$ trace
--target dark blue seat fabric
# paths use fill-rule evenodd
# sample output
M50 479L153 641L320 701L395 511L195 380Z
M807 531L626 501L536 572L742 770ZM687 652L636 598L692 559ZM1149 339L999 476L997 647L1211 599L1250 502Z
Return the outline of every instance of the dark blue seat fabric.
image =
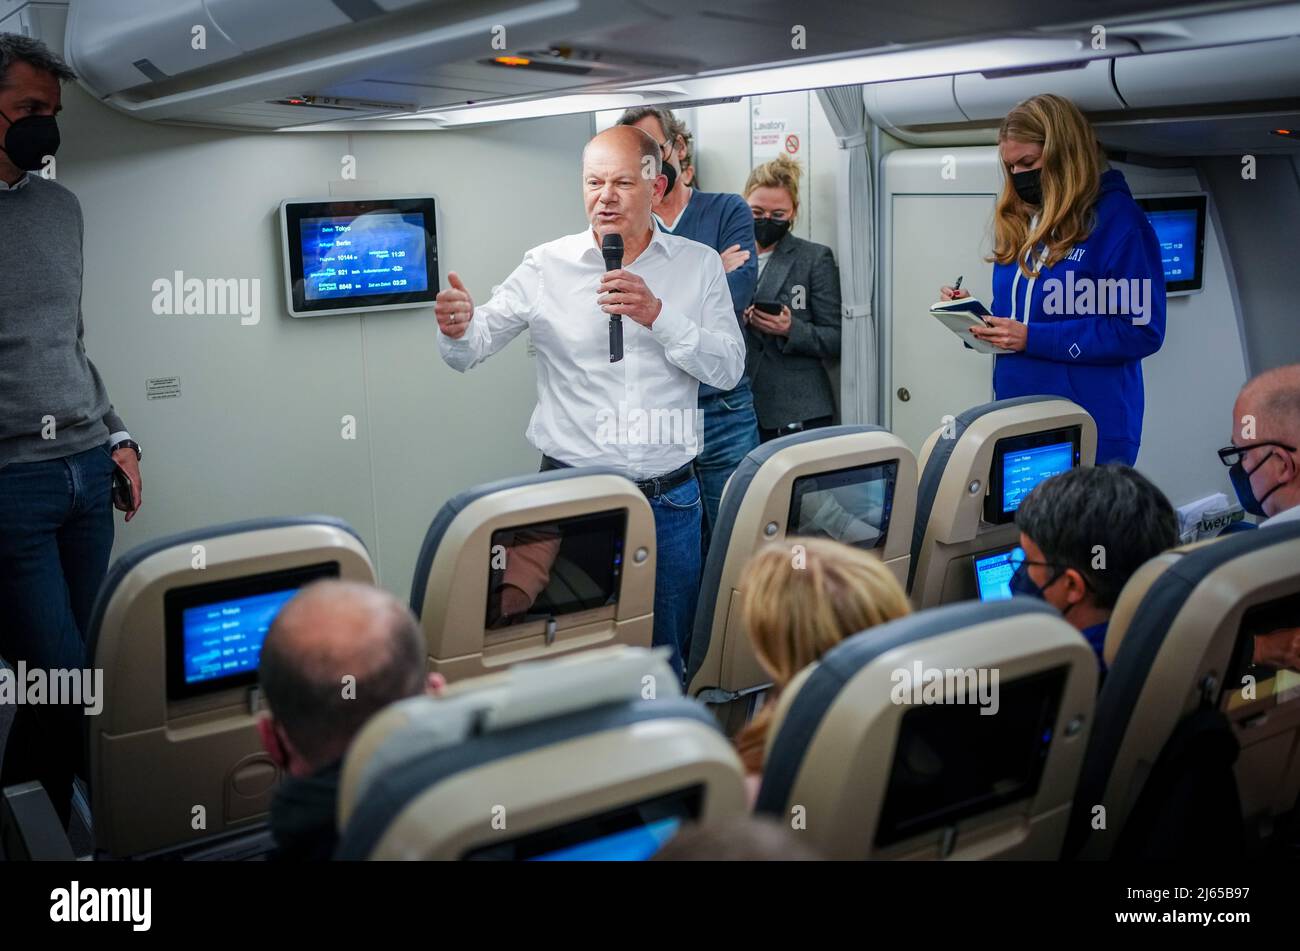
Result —
M422 616L427 579L437 551L448 529L458 515L468 506L479 499L501 491L580 478L596 474L623 475L616 470L608 467L573 467L513 477L482 484L463 491L444 503L427 529L416 563L410 594L410 607L417 618Z
M1016 406L1055 400L1062 397L1046 395L1031 395L998 401L993 401L970 408L955 418L955 436L951 438L939 438L931 451L920 476L907 582L907 591L911 591L925 534L940 485L953 450L969 426L983 416L995 411Z
M710 645L713 617L727 551L743 498L761 466L774 455L785 448L813 441L847 435L887 431L883 427L872 425L840 425L820 428L777 438L761 445L750 451L738 466L729 481L720 506L718 520L711 539L702 578L690 647L686 681L688 686L704 663Z
M436 784L459 773L503 759L593 734L651 720L688 719L717 729L717 722L700 703L682 698L673 698L608 704L468 738L459 743L404 762L375 777L352 812L335 858L359 861L369 856L394 818L413 799Z
M782 721L764 763L762 782L754 812L783 816L807 751L823 719L846 684L860 671L882 654L901 646L946 634L957 629L1028 614L1045 614L1059 618L1059 613L1044 601L1028 598L1014 598L1010 600L987 602L961 602L930 609L880 625L852 636L828 651L802 685Z
M1300 552L1300 521L1254 531L1240 532L1184 554L1154 581L1136 609L1097 700L1093 729L1082 767L1065 855L1075 855L1088 834L1092 806L1103 801L1125 735L1149 675L1171 627L1192 592L1211 573L1240 557L1275 546L1292 545Z

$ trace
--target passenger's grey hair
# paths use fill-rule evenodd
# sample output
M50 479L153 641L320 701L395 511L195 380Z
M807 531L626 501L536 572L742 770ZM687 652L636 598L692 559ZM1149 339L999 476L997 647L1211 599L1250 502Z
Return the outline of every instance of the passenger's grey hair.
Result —
M0 33L0 89L6 88L10 85L8 77L10 68L15 62L25 62L34 68L51 74L61 81L71 80L76 78L74 73L64 60L48 48L42 41L19 34L11 33Z

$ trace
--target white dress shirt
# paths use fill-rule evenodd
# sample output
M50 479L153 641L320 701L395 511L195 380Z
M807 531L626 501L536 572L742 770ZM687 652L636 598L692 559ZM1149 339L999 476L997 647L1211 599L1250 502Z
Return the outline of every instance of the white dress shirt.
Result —
M1290 509L1285 510L1274 515L1259 523L1260 528L1267 527L1273 525L1288 523L1294 521L1300 521L1300 504Z
M537 361L537 402L525 436L543 454L573 466L612 466L637 481L669 473L694 459L704 432L697 402L700 381L726 391L737 385L744 371L745 346L734 312L720 255L704 244L653 229L649 246L625 269L640 276L663 306L651 329L623 317L624 360L609 362L609 317L596 301L605 263L590 229L533 248L487 303L477 306L464 336L456 341L439 332L438 343L442 358L457 371L466 371L508 344L521 331L529 329Z

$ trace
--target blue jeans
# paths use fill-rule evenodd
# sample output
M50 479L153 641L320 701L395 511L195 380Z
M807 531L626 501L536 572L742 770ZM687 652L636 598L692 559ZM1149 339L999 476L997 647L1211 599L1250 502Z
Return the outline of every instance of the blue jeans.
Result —
M655 519L657 553L654 604L653 646L669 645L674 649L669 663L679 678L683 676L700 586L702 567L701 545L702 501L700 482L693 479L649 500Z
M759 433L750 384L746 377L731 391L710 393L700 396L699 403L703 426L701 448L696 460L696 467L701 483L705 509L704 535L707 542L716 524L723 490L727 480L747 454L759 445Z
M60 459L0 466L0 634L0 655L14 668L22 660L29 670L77 669L86 666L84 643L93 603L108 566L114 533L111 499L112 460L106 444ZM18 705L0 772L0 784L7 785L36 779L42 781L59 816L67 822L73 774L82 769L85 715L78 705Z

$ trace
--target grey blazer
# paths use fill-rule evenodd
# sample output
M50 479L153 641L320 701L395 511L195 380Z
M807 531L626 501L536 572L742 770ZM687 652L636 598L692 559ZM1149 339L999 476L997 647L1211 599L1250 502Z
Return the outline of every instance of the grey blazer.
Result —
M788 337L773 336L748 325L745 329L747 352L746 372L751 381L759 427L774 430L788 424L835 414L834 398L823 360L839 360L841 341L841 297L838 270L831 249L787 233L776 246L759 279L754 300L778 300L792 308L792 324ZM798 287L804 288L801 309L792 305Z

